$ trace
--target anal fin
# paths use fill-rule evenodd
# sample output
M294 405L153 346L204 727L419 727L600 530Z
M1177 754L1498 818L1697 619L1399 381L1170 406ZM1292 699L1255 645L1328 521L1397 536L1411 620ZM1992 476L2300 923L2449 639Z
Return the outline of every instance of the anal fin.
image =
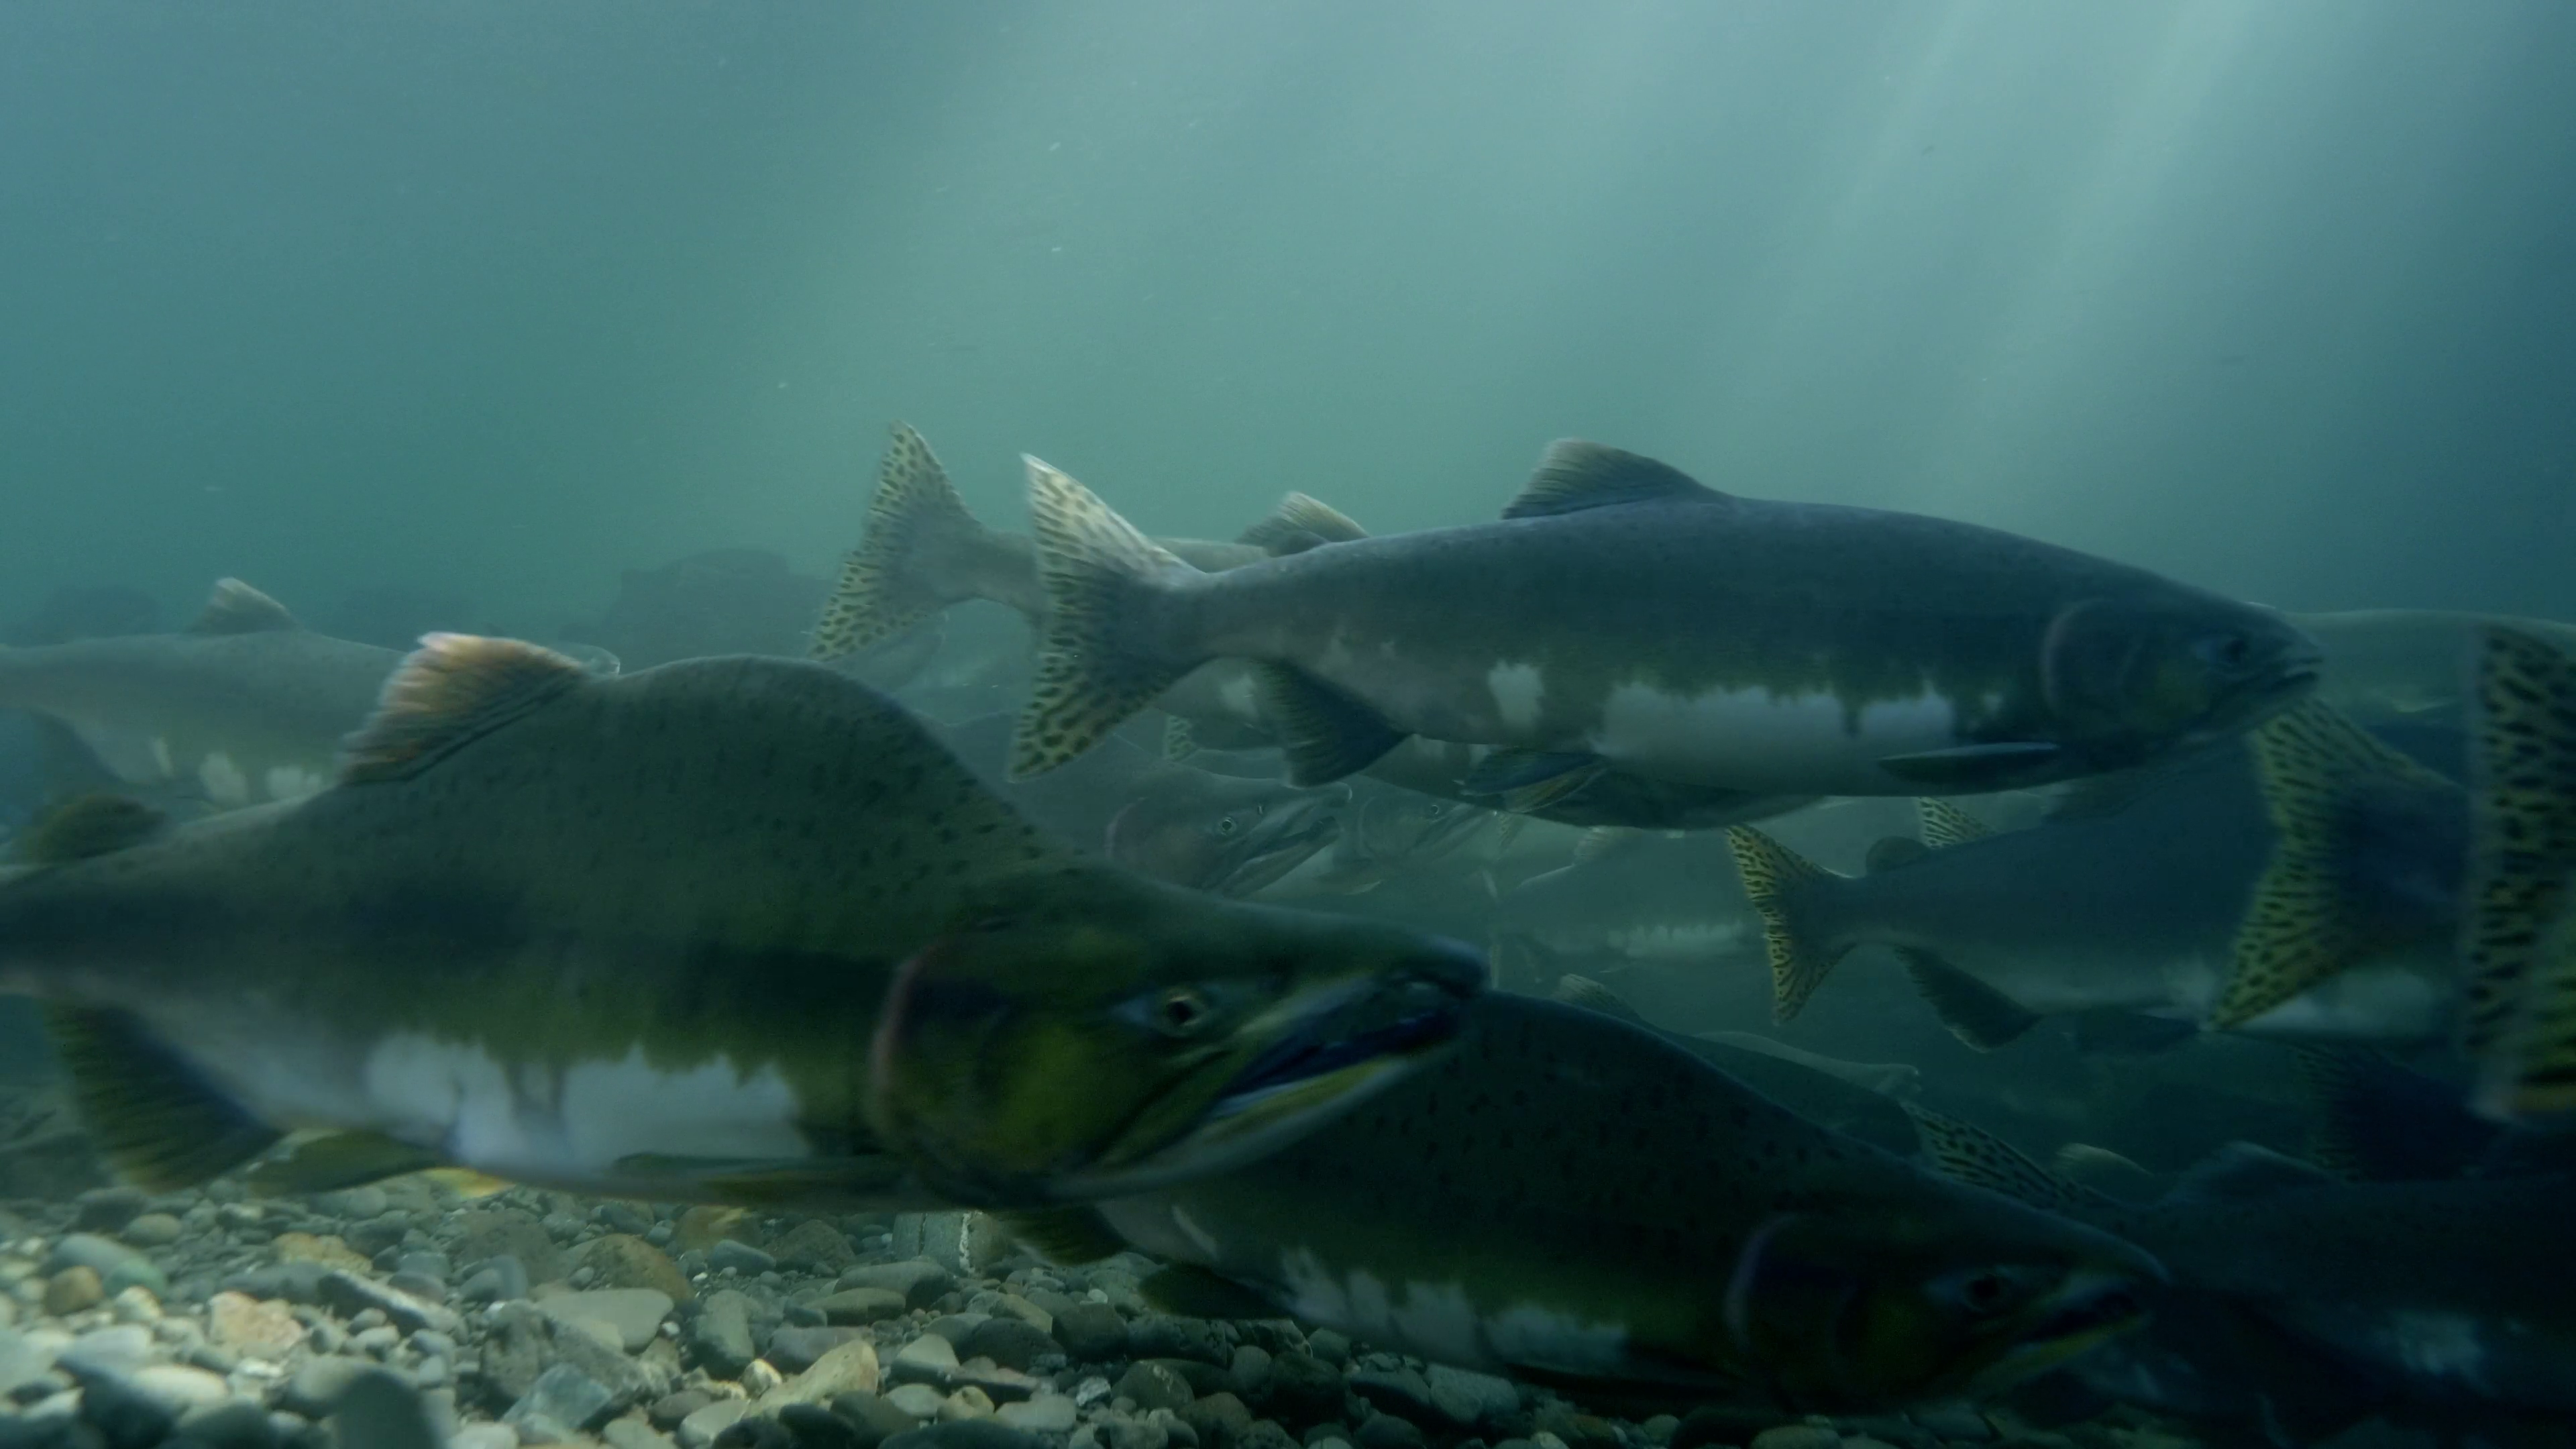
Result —
M444 1159L420 1147L371 1131L345 1131L324 1134L291 1144L285 1152L253 1168L245 1177L253 1191L265 1195L289 1195L334 1191L446 1165Z
M1086 1204L1061 1207L1003 1212L997 1215L1000 1222L1016 1239L1050 1261L1060 1265L1076 1265L1110 1258L1130 1246L1114 1232L1098 1209Z
M2037 1025L2040 1016L1928 950L1902 947L1896 949L1910 978L1947 1029L1962 1042L1980 1051L1991 1051L2010 1043Z
M838 1204L877 1205L917 1195L910 1167L900 1158L874 1153L805 1158L750 1159L643 1153L619 1158L613 1167L617 1175L642 1179L676 1180L691 1185L704 1201L730 1206L822 1208Z
M1305 787L1331 783L1367 767L1401 743L1406 735L1369 708L1333 690L1291 666L1264 662L1253 666L1263 716L1281 736L1290 784Z
M1287 1316L1277 1303L1244 1286L1201 1266L1174 1263L1147 1276L1139 1285L1139 1293L1152 1305L1171 1313L1202 1318L1236 1320L1274 1319Z
M213 1089L139 1020L125 1011L48 1003L43 1010L47 1029L67 1071L77 1109L108 1163L128 1182L152 1192L174 1191L204 1182L266 1151L283 1135Z

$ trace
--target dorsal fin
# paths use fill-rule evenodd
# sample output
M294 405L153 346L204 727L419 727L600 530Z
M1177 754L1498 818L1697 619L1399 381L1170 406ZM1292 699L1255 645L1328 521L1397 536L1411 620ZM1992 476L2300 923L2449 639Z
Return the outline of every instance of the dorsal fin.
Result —
M2117 1209L2117 1201L2056 1174L1991 1133L1960 1120L1908 1102L1902 1106L1913 1121L1927 1157L1935 1169L1947 1177L2008 1196L2047 1210L2081 1218Z
M129 797L108 793L95 793L67 799L45 810L19 843L19 857L31 864L56 864L108 854L135 845L158 834L170 824L167 816L158 809Z
M444 633L428 635L386 682L376 714L344 744L341 779L345 784L395 779L414 773L449 752L528 713L589 678L581 666L566 657L523 641Z
M1598 508L1653 501L1694 501L1716 503L1732 501L1667 464L1604 445L1566 438L1551 445L1528 483L1503 511L1504 519L1554 516Z
M2225 1202L2257 1198L2276 1192L2338 1183L2342 1180L2326 1169L2244 1141L2225 1145L2183 1174L2165 1201Z
M230 635L301 629L300 623L282 604L241 580L228 577L216 582L204 607L184 632L201 635Z
M1302 493L1290 492L1272 512L1245 530L1237 541L1277 554L1300 552L1319 545L1368 538L1367 530L1331 506Z
M1919 829L1923 844L1933 849L1943 849L1989 837L1994 833L1990 827L1949 801L1932 797L1918 797L1915 802Z
M1643 1025L1646 1019L1619 994L1595 979L1570 973L1561 977L1552 992L1553 1000L1592 1011L1617 1019Z

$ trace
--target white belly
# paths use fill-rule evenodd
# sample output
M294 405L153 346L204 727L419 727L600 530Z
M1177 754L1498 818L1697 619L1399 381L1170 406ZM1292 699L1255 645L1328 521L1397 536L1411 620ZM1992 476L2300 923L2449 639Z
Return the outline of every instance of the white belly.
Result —
M1948 699L1929 692L1908 699L1873 702L1855 712L1827 693L1781 696L1764 689L1712 690L1689 696L1634 683L1617 686L1604 703L1601 721L1586 741L1592 751L1620 766L1672 779L1766 792L1864 794L1885 793L1902 784L1876 764L1886 757L1957 747L1958 712Z

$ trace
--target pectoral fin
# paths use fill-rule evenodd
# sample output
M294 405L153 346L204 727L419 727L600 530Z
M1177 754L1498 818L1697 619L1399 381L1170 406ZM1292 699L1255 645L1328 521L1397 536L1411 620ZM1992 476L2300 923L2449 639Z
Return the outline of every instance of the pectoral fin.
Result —
M1961 1041L1980 1051L1992 1051L2020 1037L2038 1023L2041 1018L1992 987L1952 965L1931 951L1898 947L1898 953L1911 979L1947 1029Z
M1404 733L1363 704L1346 697L1291 666L1264 662L1253 667L1263 716L1280 734L1291 784L1304 787L1331 783L1369 766L1403 741Z
M1878 766L1897 779L1928 787L1964 791L2001 790L2028 783L2056 765L2063 754L2061 747L2047 742L2028 741L1976 744L1881 758Z
M283 1135L217 1092L140 1021L126 1012L48 1004L43 1011L48 1032L68 1073L77 1110L105 1158L126 1181L152 1192L174 1191L206 1181L264 1152Z
M1491 799L1497 808L1515 814L1532 814L1568 799L1608 771L1608 763L1598 755L1581 752L1545 752L1521 750L1495 750L1477 763L1460 783L1460 793Z

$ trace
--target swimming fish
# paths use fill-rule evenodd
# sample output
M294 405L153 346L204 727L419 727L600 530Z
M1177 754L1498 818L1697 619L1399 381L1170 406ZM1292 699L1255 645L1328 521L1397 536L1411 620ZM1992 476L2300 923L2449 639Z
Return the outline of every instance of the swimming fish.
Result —
M1456 1050L1327 1128L1244 1170L1061 1212L1009 1220L1042 1253L1077 1260L1132 1246L1178 1266L1146 1292L1188 1310L1248 1317L1281 1313L1440 1362L1592 1388L1760 1397L1804 1410L1881 1406L1984 1393L2061 1361L2138 1324L2138 1290L2158 1272L2149 1256L2115 1239L1983 1192L1963 1190L1894 1156L1810 1124L1657 1035L1587 1010L1495 993L1480 999Z
M1471 952L1402 930L1235 904L1142 880L1059 845L1005 807L891 701L821 666L753 656L690 661L605 680L531 644L435 634L396 672L326 791L170 828L114 798L65 812L36 833L38 866L0 883L0 989L41 998L88 1124L124 1176L158 1190L198 1181L251 1159L292 1129L331 1131L262 1171L273 1185L312 1189L438 1165L604 1195L763 1206L922 1203L977 1189L1041 1200L1074 1179L1096 1191L1235 1161L1315 1122L1437 1050L1484 973ZM890 1153L883 1127L931 1111L913 1084L952 1065L914 1034L887 1040L889 992L909 1002L915 1027L946 1010L1005 1025L1026 1049L983 1051L970 1062L979 1091L1080 1100L1082 1110L1024 1130L1006 1174L951 1146L928 1173ZM871 1076L879 1058L901 1063L900 1082Z
M2171 1274L2170 1286L2148 1290L2157 1303L2157 1326L2142 1340L2121 1345L2122 1353L2163 1353L2202 1365L2191 1377L2223 1380L2246 1367L2200 1357L2228 1340L2207 1328L2214 1316L2252 1321L2388 1398L2422 1403L2475 1402L2565 1413L2576 1410L2576 1259L2564 1227L2576 1179L2561 1168L2536 1173L2404 1182L2347 1182L2305 1163L2241 1143L2202 1164L2156 1202L2135 1206L2069 1183L1980 1128L1916 1108L1928 1155L1954 1176L2105 1229L2155 1254Z
M881 462L868 520L812 635L810 657L827 662L876 647L960 603L985 599L1012 608L1039 629L1047 606L1032 540L988 528L972 515L920 433L898 421ZM1248 672L1240 664L1218 663L1172 682L1158 702L1176 721L1175 739L1210 747L1252 746L1270 742ZM1157 543L1203 570L1220 571L1289 551L1366 535L1357 523L1305 494L1292 493L1237 540L1163 539Z
M2131 767L2235 732L2290 702L2314 681L2317 647L2279 616L2100 559L1972 525L1897 513L1729 497L1655 461L1589 442L1559 442L1500 522L1341 542L1208 575L1147 539L1061 470L1029 459L1031 509L1049 603L1035 692L1023 715L1013 771L1033 775L1072 759L1190 670L1218 657L1253 661L1265 718L1280 732L1294 783L1327 782L1369 765L1410 735L1498 747L1479 767L1496 786L1571 790L1610 769L1767 796L1993 791Z
M236 579L224 579L190 628L180 633L107 637L0 651L0 708L22 709L60 721L121 783L144 788L180 783L221 809L310 795L332 781L340 741L366 718L402 653L312 632L272 599Z
M2264 722L2246 743L2227 741L2138 780L2076 786L2044 824L1997 834L1948 802L1923 802L1927 836L1938 848L1877 851L1882 867L1853 878L1826 872L1750 826L1729 831L1745 891L1762 918L1779 1017L1793 1017L1838 959L1861 943L1892 946L1928 1002L1960 1039L1985 1049L2013 1040L2046 1016L2113 1010L2282 1035L2398 1041L2430 1041L2450 1031L2458 998L2454 940L2467 800L2461 789L2313 701Z

